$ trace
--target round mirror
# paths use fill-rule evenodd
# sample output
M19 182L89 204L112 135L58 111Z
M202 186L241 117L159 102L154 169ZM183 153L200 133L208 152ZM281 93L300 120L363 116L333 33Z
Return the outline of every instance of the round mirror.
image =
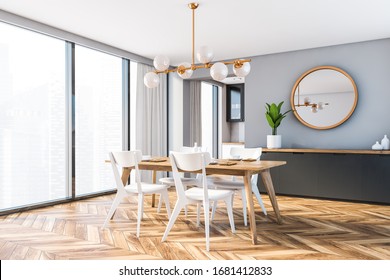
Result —
M291 96L291 103L294 114L300 122L309 127L316 129L328 129L336 127L345 122L353 113L357 104L358 96L356 85L351 77L344 71L336 67L330 66L321 66L309 70L302 75L296 82L293 88Z

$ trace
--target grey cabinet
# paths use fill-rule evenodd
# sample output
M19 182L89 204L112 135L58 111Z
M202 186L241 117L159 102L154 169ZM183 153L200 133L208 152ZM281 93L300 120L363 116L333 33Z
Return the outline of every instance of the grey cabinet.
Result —
M281 194L325 198L384 203L390 203L390 155L350 154L336 153L306 153L264 152L262 156L262 160L284 160L288 164L271 170L272 177L276 193ZM260 190L265 191L263 184L259 179Z

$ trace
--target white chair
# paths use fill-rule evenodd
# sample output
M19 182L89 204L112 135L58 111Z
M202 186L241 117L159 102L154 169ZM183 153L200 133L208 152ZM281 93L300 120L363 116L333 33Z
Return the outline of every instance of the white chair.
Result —
M235 233L235 229L232 208L233 196L234 192L229 190L217 190L209 189L208 186L206 177L205 166L210 163L210 154L206 152L192 153L186 153L172 152L170 157L176 189L178 199L177 200L173 212L163 236L162 241L165 241L181 210L188 204L197 204L199 210L201 205L203 204L205 224L206 248L209 252L209 235L210 213L210 202L215 202L218 200L223 200L226 205L230 224L232 232ZM178 169L184 172L202 171L202 188L191 188L185 191ZM197 225L199 226L199 211L198 209L197 214Z
M163 185L146 183L141 182L138 164L142 160L142 155L141 151L122 151L120 152L110 152L109 155L117 188L117 193L103 226L105 228L112 217L124 197L129 196L138 196L138 205L137 228L137 237L139 237L141 220L143 215L143 203L145 194L160 194L164 200L168 216L170 219L171 213L167 189L167 186ZM135 183L124 186L118 168L124 168L127 167L133 167L135 172Z
M238 179L233 175L230 180L228 179L222 179L219 177L209 177L209 183L213 184L217 189L226 189L240 192L242 199L243 213L244 221L244 225L247 226L247 204L245 192L244 182ZM235 158L246 159L255 159L259 162L262 151L262 148L252 148L232 147L230 153L231 157ZM258 174L254 174L251 179L251 185L252 191L255 195L260 206L264 214L267 215L267 213L259 191L257 186ZM217 204L214 204L213 206L211 219L213 219L216 211Z
M188 187L192 186L201 187L202 185L199 175L195 178L182 178L182 183L184 187L186 191ZM186 153L190 153L203 151L202 147L188 147L185 146L181 147L180 152ZM159 179L159 182L163 184L168 186L168 188L172 186L175 186L175 183L173 177L166 177ZM157 211L159 212L162 204L162 200L160 195L160 197ZM185 214L187 217L187 207L185 207Z

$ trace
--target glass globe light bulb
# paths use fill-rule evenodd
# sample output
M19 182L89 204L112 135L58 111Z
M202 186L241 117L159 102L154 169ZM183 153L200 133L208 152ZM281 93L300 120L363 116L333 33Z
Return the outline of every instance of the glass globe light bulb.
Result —
M250 63L249 62L245 62L241 67L237 68L233 65L233 70L234 74L238 77L244 77L248 75L251 69Z
M196 56L197 56L197 60L201 63L205 64L211 62L214 57L214 55L212 49L207 46L201 46L198 50Z
M217 61L210 69L210 74L214 80L218 81L222 81L223 80L227 77L228 73L228 69L226 65L224 63L218 62Z
M185 63L181 63L178 67L178 71L177 72L180 77L184 79L187 79L191 77L193 73L193 70L189 69L184 71L184 73L180 73L180 68L187 68L191 67L191 64L187 62L183 62Z
M309 97L305 97L304 100L304 104L307 105L311 103L311 99Z
M315 107L311 107L311 112L313 113L317 113L318 112L317 107L313 106Z
M154 59L153 64L155 68L159 71L166 71L164 70L168 69L169 65L170 62L168 57L164 55L157 55Z
M150 88L154 88L158 86L159 84L159 76L155 73L153 72L149 72L145 74L144 79L144 83L146 87Z
M317 105L317 109L322 110L324 109L324 105L323 102L319 102Z

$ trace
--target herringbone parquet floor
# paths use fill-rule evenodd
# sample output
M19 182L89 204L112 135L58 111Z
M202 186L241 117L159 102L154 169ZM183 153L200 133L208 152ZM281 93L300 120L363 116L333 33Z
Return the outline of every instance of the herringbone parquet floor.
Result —
M182 212L165 243L160 242L167 223L165 208L158 214L150 204L150 196L146 199L144 220L141 225L141 236L138 240L135 235L137 206L135 197L123 202L115 215L114 219L106 229L101 228L114 196L114 194L0 217L0 259L83 259L178 259L182 260L225 259L384 259L390 260L390 206L383 206L278 196L279 205L283 219L283 225L276 224L272 208L267 196L263 195L264 202L269 213L267 218L263 215L259 206L255 203L257 226L259 245L252 245L250 241L249 229L243 225L241 202L236 196L234 206L234 211L237 233L231 233L225 208L221 205L211 226L211 242L210 253L205 250L204 228L202 223L200 228L196 227L195 207L190 208L187 220ZM174 189L170 193L171 207L176 199Z

